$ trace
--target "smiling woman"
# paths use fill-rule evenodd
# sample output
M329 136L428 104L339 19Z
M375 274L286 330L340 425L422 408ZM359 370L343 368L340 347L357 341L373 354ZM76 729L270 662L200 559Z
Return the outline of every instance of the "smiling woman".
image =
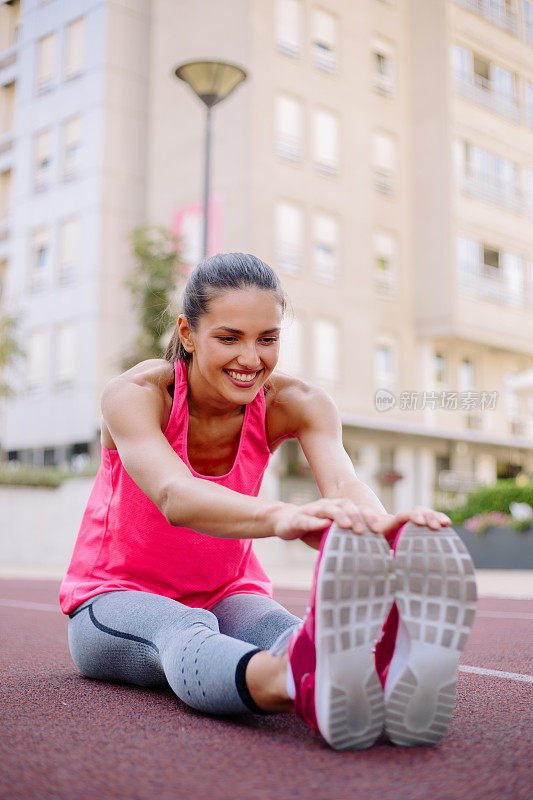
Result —
M389 545L396 548L403 523L412 520L429 539L426 551L410 526L404 538L403 570L412 548L418 571L433 570L431 582L415 581L421 592L430 585L432 620L447 585L439 571L453 570L454 582L470 578L468 556L441 558L434 532L451 521L423 506L390 516L371 489L359 480L343 447L340 415L329 394L301 380L276 372L281 324L287 301L276 273L256 256L232 252L211 257L193 269L185 288L182 309L164 359L144 361L108 383L102 397L102 462L85 511L69 568L60 588L61 609L69 616L69 646L75 664L85 677L151 686L169 685L186 704L209 713L229 714L295 711L337 749L369 747L378 736L385 718L384 684L388 666L401 694L411 662L391 661L397 630L402 634L403 657L421 624L405 625L393 604ZM286 540L301 539L319 552L307 616L303 622L273 600L273 585L252 549L252 539L273 536ZM446 631L447 656L438 675L446 685L448 701L424 673L415 701L429 697L441 715L437 729L429 712L415 722L417 742L405 727L409 709L404 709L392 734L404 743L428 743L442 736L442 707L451 712L449 689L471 617L473 598L470 583L463 598L450 600L456 618L462 620L461 639L455 640L451 624ZM272 453L287 438L298 438L323 497L303 505L260 499L258 493ZM434 656L435 635L421 642L421 664ZM450 553L454 532L450 530L442 553ZM382 640L372 649L387 617Z

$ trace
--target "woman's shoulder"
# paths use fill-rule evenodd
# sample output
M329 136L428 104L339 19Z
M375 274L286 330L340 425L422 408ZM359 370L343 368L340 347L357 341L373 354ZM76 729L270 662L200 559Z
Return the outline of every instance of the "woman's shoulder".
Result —
M111 380L108 385L113 385L117 387L126 383L133 383L141 386L158 388L164 391L174 382L174 364L164 359L158 359L154 358L140 362Z
M298 436L303 421L307 415L307 410L316 407L317 401L325 394L324 390L311 384L304 380L282 373L274 372L269 378L263 387L265 396L267 437L272 449L272 445L285 438L294 438Z

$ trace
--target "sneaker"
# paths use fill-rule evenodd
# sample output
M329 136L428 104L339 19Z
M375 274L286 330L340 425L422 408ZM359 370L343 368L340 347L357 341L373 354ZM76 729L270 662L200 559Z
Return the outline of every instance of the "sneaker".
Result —
M385 680L384 693L386 709L385 730L391 741L399 745L421 745L437 743L445 733L451 720L455 700L458 664L474 620L477 596L474 567L466 546L451 527L435 530L408 522L400 530L394 544L395 597L399 618L395 647Z
M383 692L375 667L373 647L393 600L393 588L391 584L392 553L384 538L366 529L363 534L356 534L333 523L322 537L306 616L288 642L288 658L295 685L295 711L336 750L363 749L371 746L382 732L385 713Z

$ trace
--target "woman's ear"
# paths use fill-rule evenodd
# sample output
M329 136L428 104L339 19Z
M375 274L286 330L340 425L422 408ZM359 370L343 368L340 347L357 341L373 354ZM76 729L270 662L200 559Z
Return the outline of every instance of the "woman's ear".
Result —
M178 335L181 342L185 350L191 354L194 350L194 343L192 339L191 331L186 318L183 314L180 314L178 318Z

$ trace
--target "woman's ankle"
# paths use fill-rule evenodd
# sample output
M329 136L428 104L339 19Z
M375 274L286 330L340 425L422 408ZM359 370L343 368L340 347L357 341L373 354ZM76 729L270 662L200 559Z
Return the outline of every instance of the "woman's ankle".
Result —
M270 712L294 712L294 702L287 694L286 681L288 657L287 652L280 656L274 656L267 650L255 654L248 663L245 675L246 683L253 700L262 710Z

